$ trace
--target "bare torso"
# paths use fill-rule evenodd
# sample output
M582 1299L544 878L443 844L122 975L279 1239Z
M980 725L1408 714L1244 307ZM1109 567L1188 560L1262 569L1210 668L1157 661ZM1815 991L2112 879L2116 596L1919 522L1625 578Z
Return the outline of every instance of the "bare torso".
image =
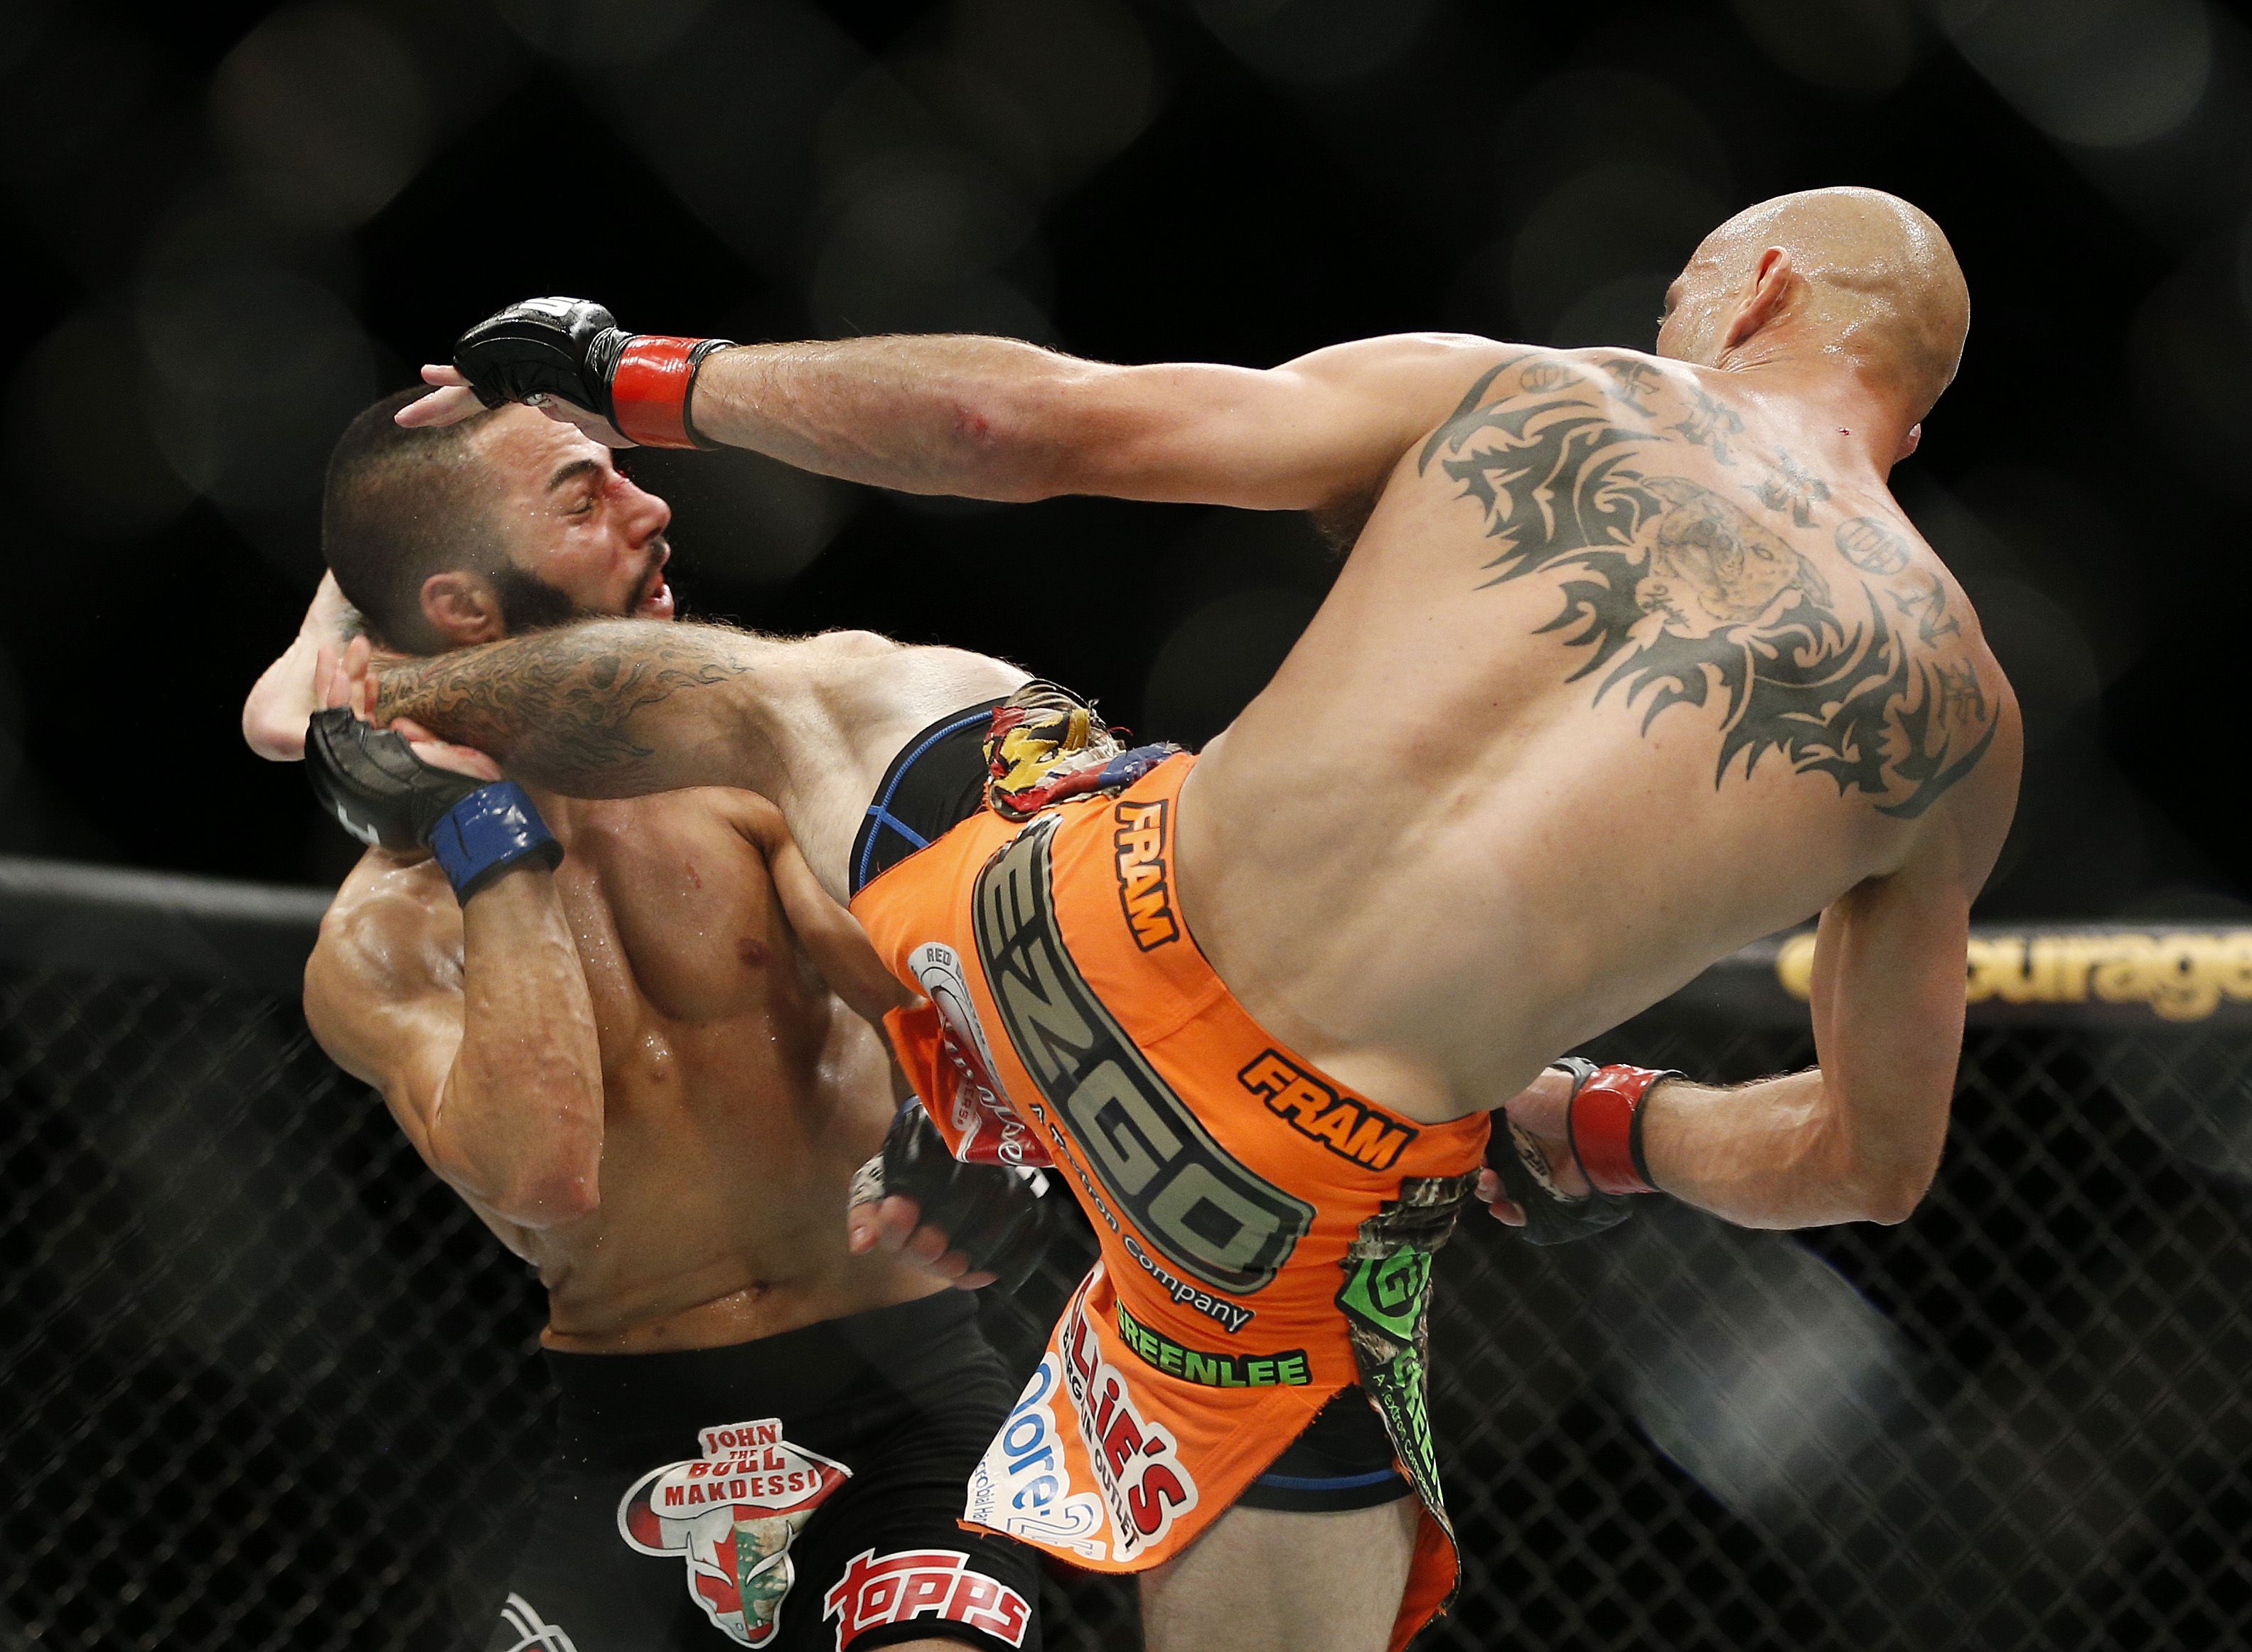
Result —
M1658 1000L1733 948L1880 885L1894 890L1884 947L1913 961L1917 1003L1863 1005L1870 1025L1936 1012L1948 950L2014 806L2019 737L2014 703L1957 585L1890 498L1868 434L1838 428L1836 371L1812 389L1618 351L1552 351L1430 334L1342 347L1264 377L1206 368L1088 369L1103 415L1060 447L1084 459L1048 488L1306 509L1373 493L1373 507L1332 593L1270 685L1206 752L1183 795L1178 849L1182 913L1221 977L1254 1016L1348 1084L1409 1115L1433 1121L1502 1104L1558 1054ZM790 642L615 621L434 661L384 685L384 707L506 756L516 773L618 795L723 776L775 798L824 884L841 896L848 848L883 768L919 727L1023 680L1000 661L847 633ZM1060 405L1032 397L1034 430Z
M538 800L566 852L554 880L590 993L600 1051L603 1118L598 1206L579 1218L538 1229L517 1225L471 1197L472 1207L512 1249L536 1267L550 1296L549 1346L579 1352L628 1352L726 1344L918 1296L943 1287L890 1255L848 1255L843 1212L851 1172L879 1143L891 1108L886 1062L877 1034L831 995L785 920L761 856L726 819L729 793L690 790L624 801ZM401 863L373 850L339 893L339 907L418 951L422 972L458 995L462 971L462 924L454 897L432 862Z
M1183 799L1180 852L1183 913L1251 1012L1348 1081L1418 1116L1440 1119L1507 1099L1556 1054L1648 1005L1738 945L1805 919L1864 879L1897 871L1950 809L2009 809L2014 775L1988 764L2000 792L1980 782L1978 759L2015 708L1959 587L1873 476L1859 488L1802 467L1808 435L1725 389L1725 376L1616 351L1553 352L1499 347L1462 411L1398 464L1331 596L1271 684L1206 754Z
M949 647L900 645L873 633L845 631L779 644L789 666L772 673L789 686L745 700L746 711L761 724L755 751L771 754L768 763L747 771L747 781L781 806L808 861L829 892L841 902L847 895L846 868L855 835L892 760L923 729L966 706L1003 698L1029 679L1025 670L1001 660Z

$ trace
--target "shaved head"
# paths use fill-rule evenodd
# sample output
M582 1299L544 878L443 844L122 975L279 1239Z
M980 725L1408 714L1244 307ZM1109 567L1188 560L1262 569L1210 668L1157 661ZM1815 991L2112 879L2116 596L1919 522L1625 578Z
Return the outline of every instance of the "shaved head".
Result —
M1768 249L1782 248L1803 284L1776 316L1822 351L1841 352L1860 373L1886 382L1920 419L1955 376L1970 318L1967 287L1946 237L1929 216L1897 197L1870 189L1840 187L1799 192L1771 198L1735 215L1706 238L1671 289L1658 353L1712 366L1729 347L1728 327L1740 305L1751 295Z

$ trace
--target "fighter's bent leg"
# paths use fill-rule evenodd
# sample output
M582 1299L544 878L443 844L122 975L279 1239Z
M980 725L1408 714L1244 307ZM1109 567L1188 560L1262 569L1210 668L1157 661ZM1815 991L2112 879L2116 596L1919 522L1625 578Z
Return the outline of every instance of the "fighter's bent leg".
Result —
M1143 1577L1140 1593L1147 1652L1385 1652L1408 1579L1418 1527L1419 1503L1409 1496L1376 1507L1338 1512L1304 1513L1260 1508L1231 1508L1191 1549Z

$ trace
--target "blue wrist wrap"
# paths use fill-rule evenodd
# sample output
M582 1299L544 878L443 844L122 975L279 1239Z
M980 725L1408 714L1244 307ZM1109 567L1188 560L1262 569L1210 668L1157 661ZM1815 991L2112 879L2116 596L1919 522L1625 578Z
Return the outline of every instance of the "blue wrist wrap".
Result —
M430 836L429 845L462 903L518 861L535 856L551 869L561 861L562 850L527 794L514 781L498 781L483 787L464 797L438 820Z

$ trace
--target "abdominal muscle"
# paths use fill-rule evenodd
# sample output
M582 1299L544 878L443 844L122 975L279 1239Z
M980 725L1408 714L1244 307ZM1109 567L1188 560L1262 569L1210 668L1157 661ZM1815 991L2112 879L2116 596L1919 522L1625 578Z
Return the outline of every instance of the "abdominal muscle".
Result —
M844 1212L851 1170L879 1146L885 1114L861 1103L881 1094L881 1054L857 1047L840 1053L854 1083L839 1084L833 1071L793 1086L742 1071L757 1052L738 1045L730 1060L679 1063L661 1080L607 1079L601 1205L578 1222L523 1235L518 1247L538 1268L551 1298L546 1346L579 1353L636 1353L726 1345L927 1295L943 1286L885 1253L858 1258L846 1253ZM854 1021L838 1042L857 1046L874 1035Z
M604 1128L596 1208L576 1220L534 1231L479 1211L506 1243L536 1267L551 1298L546 1346L583 1353L650 1352L730 1344L919 1297L946 1287L894 1256L848 1254L844 1212L853 1170L878 1150L892 1112L889 1066L879 1034L829 994L782 916L761 857L692 791L628 802L580 802L542 797L569 836L557 884L587 975L603 1067Z
M523 1250L546 1287L551 1315L542 1342L567 1353L656 1353L673 1348L715 1348L931 1295L942 1287L893 1256L850 1256L844 1246L844 1199L854 1167L877 1149L883 1122L846 1117L836 1097L805 1093L778 1107L772 1091L748 1094L741 1085L707 1083L694 1097L611 1092L601 1206L577 1222L526 1235Z

